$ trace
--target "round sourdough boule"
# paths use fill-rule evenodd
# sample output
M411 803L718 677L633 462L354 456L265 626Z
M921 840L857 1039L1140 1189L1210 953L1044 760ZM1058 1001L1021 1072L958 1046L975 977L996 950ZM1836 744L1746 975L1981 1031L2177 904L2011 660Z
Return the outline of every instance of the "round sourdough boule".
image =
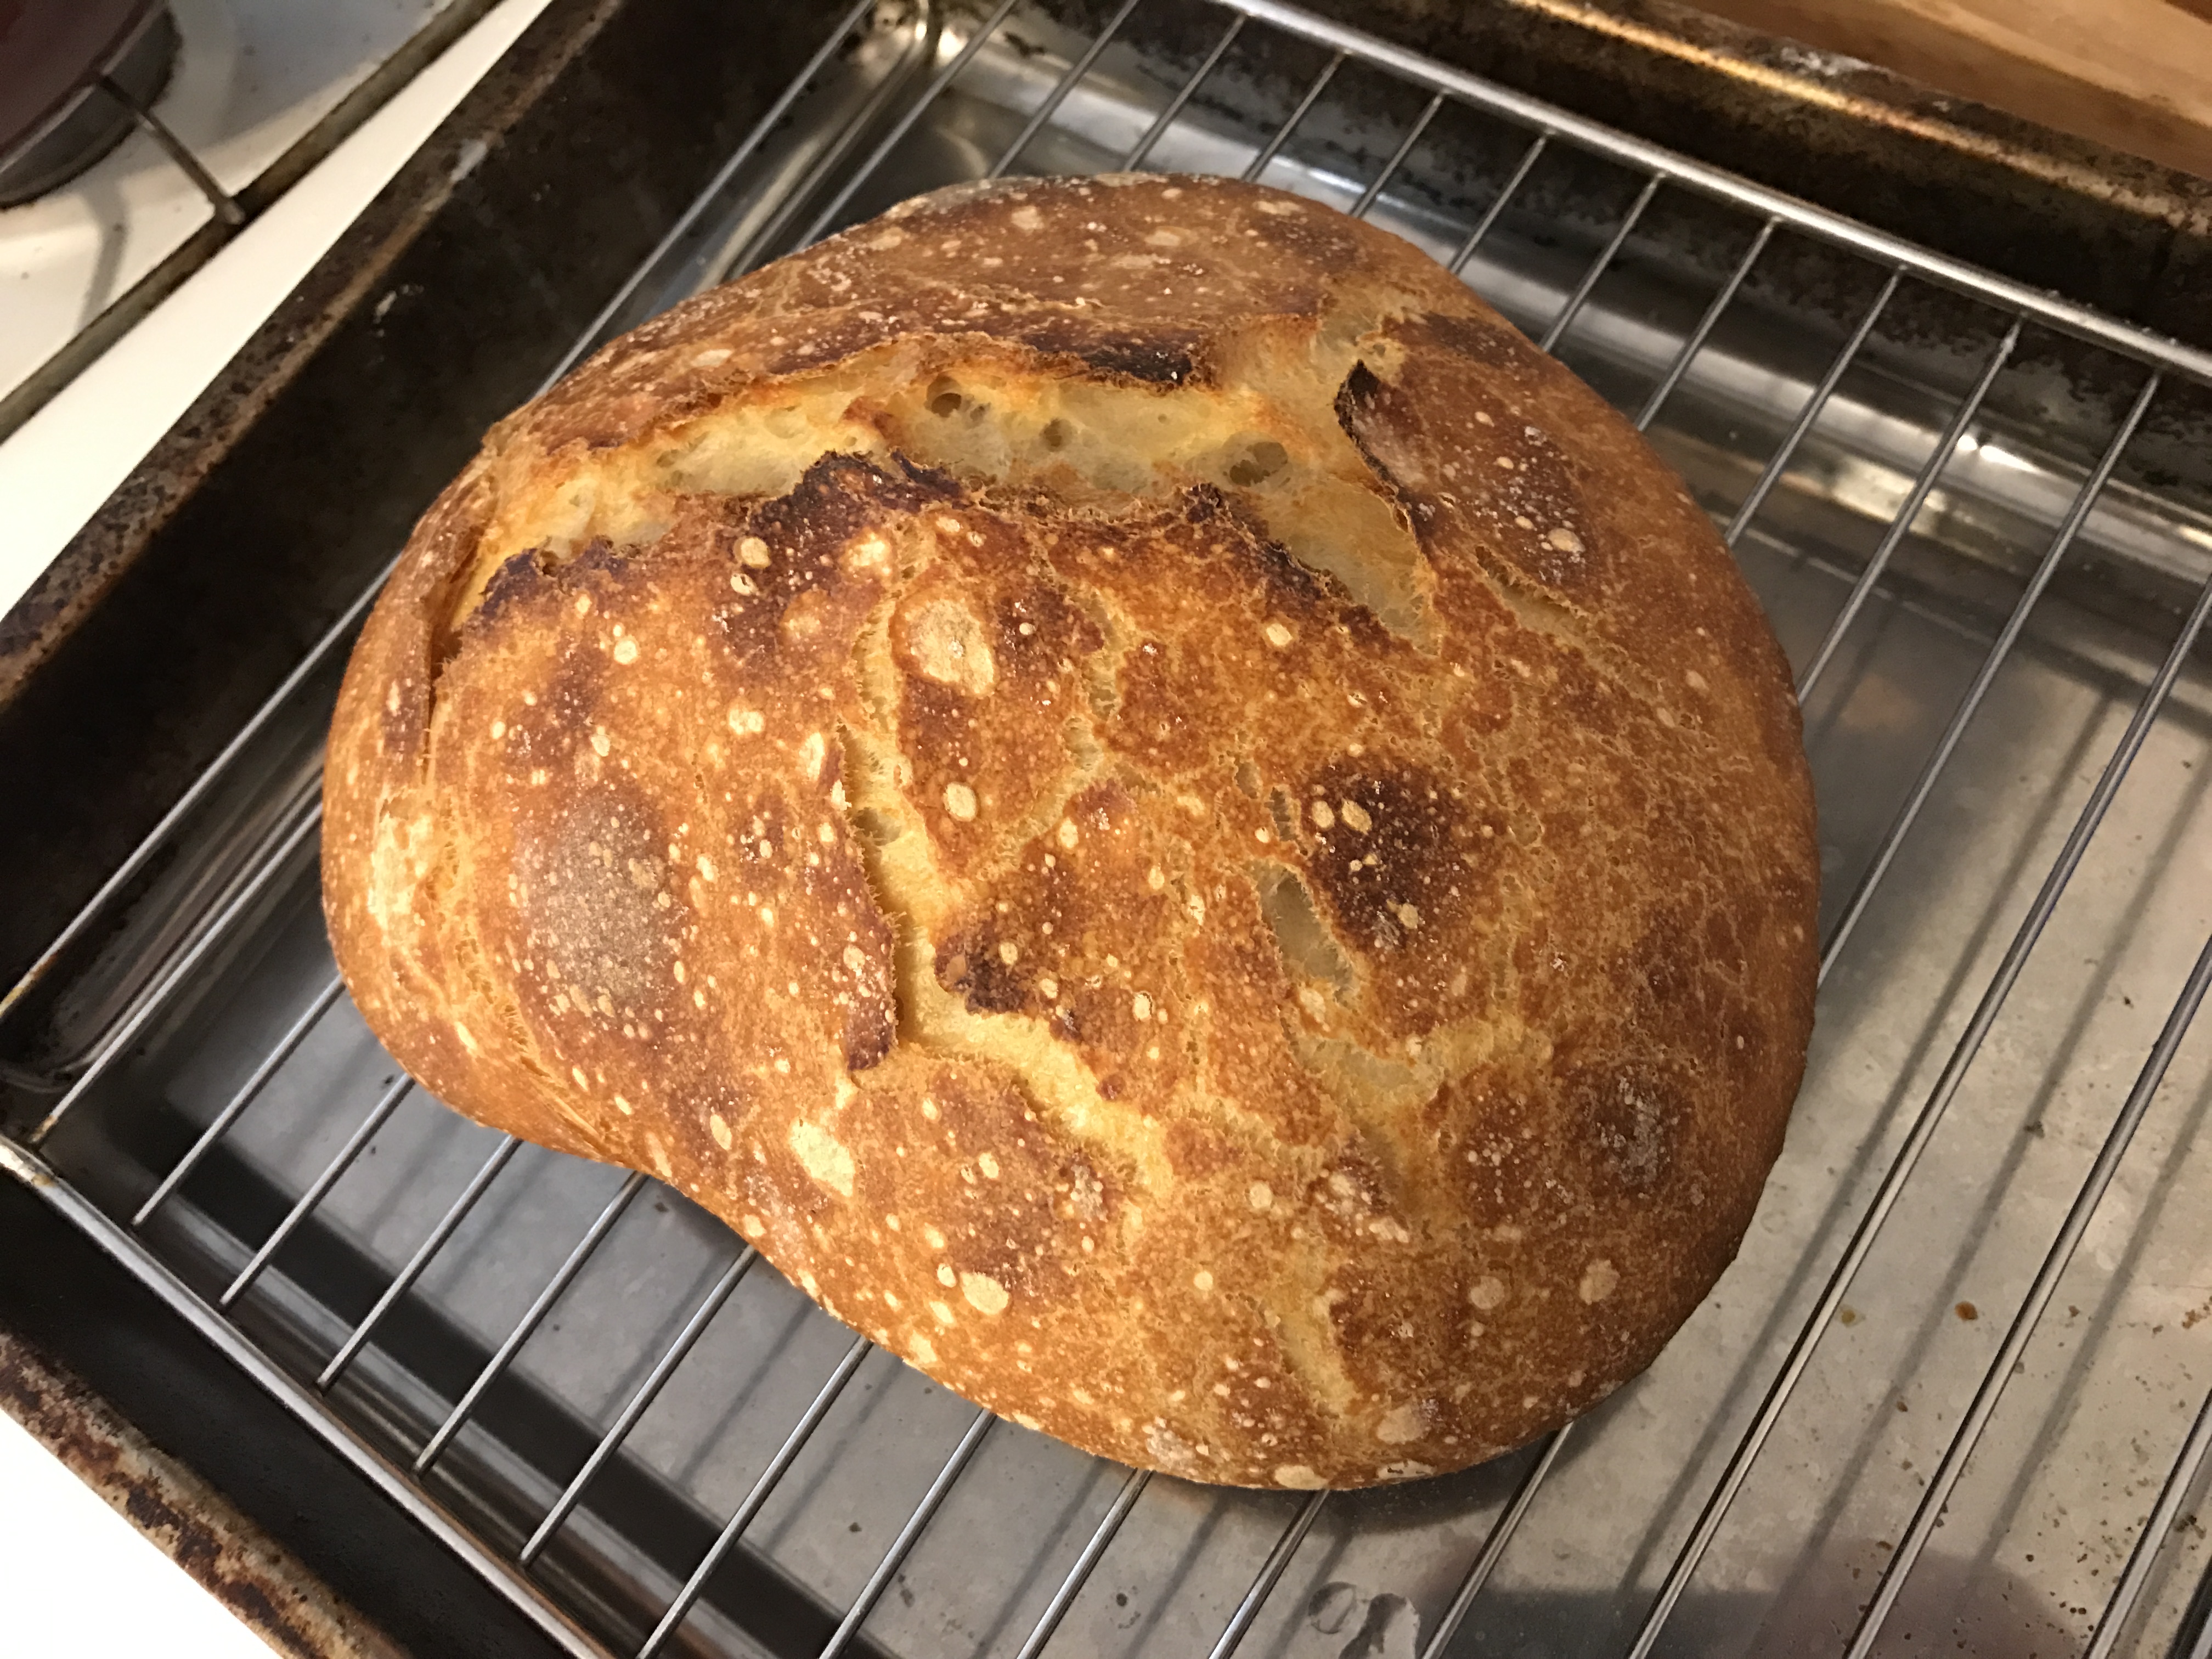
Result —
M542 1144L653 1173L724 1218L827 1310L974 1401L1104 1455L1206 1481L1353 1487L1467 1466L1582 1413L1648 1363L1731 1260L1780 1144L1811 1024L1817 866L1809 787L1788 672L1765 620L1705 518L1626 422L1420 252L1322 205L1223 180L1133 175L943 191L682 306L615 343L501 427L422 520L354 653L328 751L324 882L337 960L368 1022L410 1072L463 1113Z

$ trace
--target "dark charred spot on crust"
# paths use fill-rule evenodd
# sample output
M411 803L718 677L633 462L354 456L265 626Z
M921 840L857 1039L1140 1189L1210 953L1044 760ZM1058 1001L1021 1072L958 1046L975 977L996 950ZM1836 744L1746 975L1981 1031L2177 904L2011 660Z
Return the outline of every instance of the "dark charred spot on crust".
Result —
M1592 1175L1602 1188L1626 1194L1647 1194L1666 1184L1677 1160L1684 1130L1692 1117L1688 1097L1674 1079L1647 1060L1619 1057L1610 1061L1570 1062L1561 1068L1559 1086L1582 1133L1575 1138L1589 1149Z
M1399 383L1385 382L1359 362L1347 376L1335 400L1338 421L1380 479L1397 494L1425 549L1457 544L1469 530L1512 574L1572 603L1598 602L1609 586L1610 542L1587 500L1587 468L1569 455L1556 435L1528 418L1500 389L1488 358L1462 349L1457 361L1431 348L1442 343L1468 347L1486 332L1480 323L1431 314L1390 325L1394 334L1411 347ZM1523 340L1516 349L1534 355Z
M811 313L808 327L781 344L770 344L760 351L760 368L769 376L803 374L830 368L897 337L907 326L930 326L933 318L879 313L872 319L860 315L859 307L823 307Z
M932 1076L927 1092L940 1115L934 1127L950 1178L933 1181L931 1190L897 1200L913 1224L926 1219L946 1236L941 1259L958 1274L983 1273L1016 1297L1051 1294L1065 1276L1056 1269L1060 1258L1075 1252L1075 1240L1060 1226L1062 1217L1083 1224L1100 1218L1118 1201L1119 1183L1038 1119L1019 1087L967 1068L944 1067ZM957 1305L963 1296L957 1292L945 1298Z
M1355 361L1334 397L1333 409L1340 426L1358 442L1359 425L1369 411L1382 404L1387 391L1385 383L1370 369L1364 360Z
M866 531L914 513L942 493L914 477L891 473L856 455L837 453L817 459L787 495L755 503L732 533L717 533L716 540L737 586L713 613L722 636L750 673L818 675L826 661L842 660L855 629L882 587L878 579L850 572L841 556L848 543ZM764 568L741 567L738 548L746 536L760 538L770 550ZM786 659L781 671L754 665L763 657Z
M1270 605L1307 617L1326 609L1333 620L1373 620L1334 577L1299 562L1284 544L1267 537L1264 526L1242 510L1237 502L1213 484L1201 483L1183 489L1178 506L1182 520L1191 528L1229 532L1228 557L1260 584ZM1188 544L1179 542L1174 550L1179 559L1189 560Z
M988 928L967 931L947 939L939 945L933 959L937 978L945 989L962 996L971 1012L1004 1013L1018 1012L1025 1006L1027 975L1005 962Z
M1322 900L1336 928L1363 948L1388 953L1417 943L1424 930L1449 932L1467 909L1475 884L1487 876L1478 820L1451 794L1449 781L1410 762L1373 757L1334 760L1310 777L1299 799L1310 850L1304 862L1308 884ZM1328 808L1328 827L1320 829L1311 806L1317 802Z
M569 629L562 634L550 677L539 694L539 720L549 737L567 739L569 757L574 758L574 744L586 740L600 708L608 670L606 659L581 632Z
M961 752L962 741L976 717L978 700L955 686L939 683L901 664L899 723L903 745L918 752L954 756Z
M1401 1365L1415 1374L1426 1368L1419 1364L1418 1350L1462 1323L1454 1295L1464 1296L1447 1273L1411 1277L1387 1257L1376 1261L1374 1240L1369 1239L1331 1274L1329 1316L1343 1352L1358 1355L1363 1367Z
M1458 1191L1458 1207L1473 1226L1487 1229L1506 1224L1522 1225L1541 1212L1559 1129L1549 1082L1503 1069L1483 1068L1443 1085L1440 1110L1445 1121L1461 1127L1457 1134L1438 1144L1437 1176Z
M1077 353L1091 369L1109 376L1149 384L1172 386L1183 385L1195 372L1196 362L1185 344L1131 338L1095 343Z
M1498 545L1508 559L1543 586L1575 597L1596 597L1603 571L1595 521L1586 507L1578 471L1552 434L1525 422L1495 452L1515 463L1497 499Z
M1179 386L1191 380L1200 368L1197 350L1205 336L1198 330L1158 326L1138 331L1103 331L1079 313L1056 307L1044 315L1026 318L1005 334L1038 351L1077 359L1095 374L1113 380L1165 387ZM985 322L986 331L999 332Z
M1304 611L1324 606L1356 611L1359 611L1348 592L1334 577L1301 564L1281 543L1254 535L1246 561L1270 595L1278 601L1290 600Z
M1096 621L1072 600L1064 587L1045 580L1015 583L1000 595L993 613L993 647L1010 678L1024 680L1049 677L1062 656L1087 657L1103 647L1106 637Z
M896 1038L896 1020L883 1005L861 1005L857 1002L846 1016L843 1039L843 1054L848 1071L857 1073L874 1067L889 1054Z
M616 548L609 538L601 535L594 538L569 560L566 567L572 580L586 580L597 576L619 579L628 572L631 563L631 555Z
M656 568L695 560L720 574L720 568L735 559L748 522L765 497L759 495L715 495L696 493L677 497L668 504L669 521L665 532L651 544L631 549L633 557L647 553Z
M597 453L617 448L664 418L681 419L706 411L713 400L696 386L669 395L656 388L608 397L598 376L578 374L568 377L526 412L528 434L549 452L575 447ZM625 352L609 365L615 368L643 354Z
M417 731L427 726L434 710L440 679L470 635L471 617L456 619L456 613L471 574L475 539L472 533L448 543L441 562L442 565L423 589L426 650L423 678L419 687L410 684L404 689L402 711ZM387 719L387 737L400 736L394 752L410 753L418 742L413 732L393 732L394 723Z
M1550 361L1518 331L1503 321L1431 313L1412 321L1407 327L1445 350L1489 368L1524 368L1543 365Z
M1330 276L1340 276L1352 270L1359 262L1358 241L1343 225L1343 216L1316 207L1303 207L1297 212L1280 213L1252 210L1245 216L1246 225L1258 232L1259 240L1278 247L1299 264Z
M751 514L745 531L783 551L766 574L773 580L791 580L791 571L814 568L817 555L835 555L849 539L889 514L914 514L933 501L957 495L957 485L904 461L896 475L858 454L833 452L812 463L787 495L761 502Z
M1192 733L1210 725L1202 711L1194 709L1183 688L1194 675L1178 641L1153 642L1148 640L1127 654L1117 666L1115 682L1120 694L1119 719L1103 738L1109 749L1135 757L1158 780L1182 777L1203 770L1209 762L1205 745L1192 742Z
M1187 521L1195 526L1204 526L1231 511L1227 498L1218 486L1202 483L1189 487L1183 491L1181 504L1183 515ZM1241 525L1244 522L1240 517L1237 521Z
M1601 738L1619 739L1632 728L1644 728L1647 712L1629 697L1616 683L1602 675L1586 656L1572 650L1546 649L1542 656L1551 676L1549 699L1559 714ZM1530 799L1544 799L1547 793L1540 779L1529 777ZM1582 803L1569 801L1560 803L1565 811L1571 814ZM1629 780L1624 778L1619 787L1630 787Z
M893 450L890 457L905 480L921 492L921 499L927 501L958 501L965 493L960 481L951 472L915 461L902 452Z
M508 607L536 599L556 585L556 574L550 563L550 550L541 545L511 556L494 573L483 589L478 605L465 620L460 631L464 637L493 625Z

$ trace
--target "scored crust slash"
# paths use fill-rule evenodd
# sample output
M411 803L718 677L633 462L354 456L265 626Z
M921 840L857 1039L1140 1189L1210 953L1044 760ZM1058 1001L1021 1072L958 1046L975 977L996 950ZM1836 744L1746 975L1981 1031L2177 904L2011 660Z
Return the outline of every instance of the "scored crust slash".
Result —
M971 1400L1101 1455L1199 1480L1268 1486L1364 1486L1468 1466L1584 1411L1648 1364L1731 1260L1780 1144L1812 1022L1817 861L1797 710L1770 629L1705 518L1625 422L1414 247L1318 204L1221 179L1134 176L963 187L928 196L678 308L619 341L502 425L422 521L350 663L329 748L324 884L337 956L365 1018L404 1066L461 1112L550 1146L650 1171L726 1218L828 1310Z

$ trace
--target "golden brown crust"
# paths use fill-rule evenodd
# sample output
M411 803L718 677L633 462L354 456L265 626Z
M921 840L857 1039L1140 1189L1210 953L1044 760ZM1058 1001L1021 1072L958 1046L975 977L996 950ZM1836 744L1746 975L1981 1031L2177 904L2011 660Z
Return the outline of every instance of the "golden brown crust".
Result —
M1816 860L1796 703L1767 625L1705 520L1623 421L1415 249L1319 206L1226 181L1152 178L1009 184L938 193L684 306L623 339L503 426L426 518L356 650L331 738L324 879L333 942L362 1011L402 1062L457 1109L538 1142L653 1171L725 1217L829 1310L973 1400L1110 1457L1218 1482L1358 1486L1470 1464L1582 1412L1648 1363L1731 1259L1779 1145L1811 1025Z

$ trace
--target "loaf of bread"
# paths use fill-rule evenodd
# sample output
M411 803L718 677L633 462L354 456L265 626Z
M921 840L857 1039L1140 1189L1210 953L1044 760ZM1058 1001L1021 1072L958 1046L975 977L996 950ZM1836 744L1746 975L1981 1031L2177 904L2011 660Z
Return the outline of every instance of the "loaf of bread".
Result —
M941 191L685 304L617 342L500 427L425 517L355 651L329 744L323 879L336 954L361 1011L401 1063L460 1112L555 1148L651 1172L723 1218L827 1310L967 1398L1098 1454L1196 1480L1264 1486L1361 1486L1468 1466L1584 1411L1648 1364L1732 1259L1781 1141L1812 1021L1817 857L1796 705L1769 626L1705 516L1625 422L1419 250L1295 196L1215 179L1127 175Z

